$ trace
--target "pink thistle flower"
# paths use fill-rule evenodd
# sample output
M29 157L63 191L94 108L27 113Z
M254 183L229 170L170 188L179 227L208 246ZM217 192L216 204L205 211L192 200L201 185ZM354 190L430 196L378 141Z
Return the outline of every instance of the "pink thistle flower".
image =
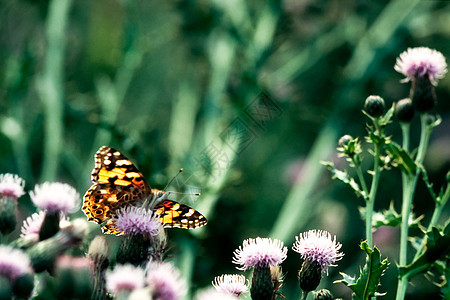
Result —
M243 245L234 251L233 263L240 265L242 265L236 269L243 270L257 266L265 267L278 265L286 259L287 255L287 247L283 247L283 242L276 239L264 238L257 237L256 239L250 239L244 240Z
M0 274L8 278L12 283L19 277L32 272L30 259L26 253L19 249L15 249L9 246L0 245Z
M234 300L239 299L239 297L234 295L222 292L217 290L213 288L208 288L196 294L195 300L212 300L210 299L217 300Z
M114 220L118 229L127 233L128 234L143 234L147 233L151 236L157 236L162 229L162 225L156 218L152 211L144 208L139 208L132 206L128 206L123 208L122 208L117 211L117 216Z
M174 267L171 263L165 263L151 262L148 264L147 275L147 283L150 288L152 293L153 299L158 300L174 300L179 299L186 294L187 290L186 283L182 279L179 270Z
M23 238L31 240L35 240L37 242L39 239L39 232L40 230L45 217L45 213L44 211L40 211L35 213L34 213L26 219L24 220L21 228L21 232L20 236ZM68 218L61 217L60 224L60 226L67 223L69 221Z
M328 267L333 266L335 262L340 260L345 255L337 251L343 246L336 241L336 235L333 240L330 233L326 231L317 230L311 230L295 237L296 241L292 248L294 251L300 253L302 259L313 261L318 263L321 267L322 271L328 271Z
M248 288L245 276L235 274L231 275L227 274L226 275L216 276L212 284L218 291L230 294L237 296L248 291Z
M414 81L416 77L427 77L434 86L436 86L438 79L443 78L447 71L447 65L444 57L441 52L425 47L418 47L414 48L409 48L400 54L396 61L394 69L398 72L407 77L401 81L403 82Z
M123 265L117 265L113 271L107 271L106 276L106 286L107 290L113 293L119 293L125 291L130 292L137 289L143 288L145 283L145 273L142 268L136 267L130 264Z
M24 193L24 184L25 184L24 180L17 175L8 173L6 174L0 174L0 194L3 196L8 196L12 197L16 199L23 195Z
M74 212L79 209L80 197L76 190L68 184L60 183L57 182L53 183L46 182L40 185L36 185L33 191L30 191L30 197L33 202L37 207L50 213L62 212L63 214L67 214L69 212Z

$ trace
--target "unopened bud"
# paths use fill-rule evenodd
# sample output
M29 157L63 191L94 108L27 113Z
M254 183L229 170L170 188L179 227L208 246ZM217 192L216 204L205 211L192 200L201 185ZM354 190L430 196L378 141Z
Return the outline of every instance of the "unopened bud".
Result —
M410 122L414 116L414 110L412 102L410 98L406 98L398 101L395 106L395 115L400 122Z
M384 114L385 106L384 100L380 96L372 95L365 100L364 109L366 113L375 118L379 117Z

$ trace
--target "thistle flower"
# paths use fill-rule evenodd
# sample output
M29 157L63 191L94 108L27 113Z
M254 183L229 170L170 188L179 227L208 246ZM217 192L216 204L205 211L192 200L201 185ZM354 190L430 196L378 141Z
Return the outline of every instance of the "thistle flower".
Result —
M40 185L36 185L33 191L30 191L30 195L31 199L36 206L41 209L47 212L52 213L62 212L64 214L74 212L79 208L80 196L74 188L67 184L57 182L53 183L46 182Z
M33 214L25 219L22 224L20 237L25 240L35 242L39 241L39 233L45 217L46 215L44 211L40 211L40 212L33 213ZM60 225L62 224L66 224L69 220L60 216Z
M16 216L17 206L17 199L24 194L23 188L24 186L24 181L19 176L11 174L0 174L0 234L5 235L9 234L15 229L17 222Z
M208 288L196 294L195 300L212 300L210 299L219 300L234 300L239 299L238 297L227 293L221 292L213 288Z
M145 279L145 273L143 269L139 267L136 267L130 264L124 265L117 265L114 270L106 272L106 289L112 293L129 292L144 287Z
M26 253L21 250L12 248L11 246L0 245L0 275L1 275L7 278L12 282L13 282L24 275L32 272L30 259Z
M17 175L13 174L5 173L7 174L0 174L0 195L4 197L4 196L8 196L16 199L23 195L24 193L24 184L25 184L24 180Z
M150 262L148 265L146 282L150 288L153 298L157 300L174 300L179 299L186 294L187 290L186 283L182 279L179 270L175 268L172 264L166 263Z
M114 220L118 229L125 232L127 234L147 234L151 236L156 236L163 228L161 224L155 217L152 211L144 208L139 208L132 206L129 206L122 208L117 211L117 216Z
M413 81L418 77L427 77L434 86L436 86L438 79L443 78L447 71L447 65L444 57L441 52L425 47L419 47L415 48L409 48L400 54L396 61L394 69L398 72L407 77L401 81L404 82Z
M328 271L328 267L333 266L335 262L341 260L344 254L338 251L342 246L340 243L336 242L336 236L333 240L330 232L319 230L311 230L296 236L296 241L292 248L294 251L300 253L302 259L316 262L321 267L322 271Z
M113 219L116 229L124 232L126 236L119 248L117 256L117 262L122 264L129 263L137 266L146 264L150 258L157 261L161 261L166 248L166 237L161 223L156 218L152 211L142 208L128 206L117 211L117 217Z
M248 289L247 283L245 277L246 276L234 274L233 275L225 274L227 275L216 276L212 284L218 291L238 296L243 293L247 293Z
M234 251L233 263L240 265L237 269L242 270L246 270L252 267L259 266L265 266L265 267L277 265L283 262L287 256L287 247L283 247L283 242L276 239L264 238L257 237L256 239L251 239L244 240L243 245Z

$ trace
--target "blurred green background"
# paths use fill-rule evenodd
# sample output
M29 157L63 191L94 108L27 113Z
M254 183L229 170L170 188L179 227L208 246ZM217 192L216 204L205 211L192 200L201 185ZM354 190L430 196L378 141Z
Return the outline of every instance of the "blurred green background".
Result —
M393 70L396 57L408 47L425 46L439 50L448 58L450 53L450 1L399 1L287 0L283 1L205 0L196 1L70 0L0 0L0 171L20 174L26 181L27 190L44 181L64 181L76 187L82 196L89 187L94 154L102 144L115 147L134 161L154 188L163 188L182 166L185 170L167 189L171 191L200 192L202 196L174 195L174 199L195 207L208 217L209 224L202 229L187 231L176 229L168 231L170 243L169 257L182 271L191 286L191 292L209 285L215 276L225 273L238 273L231 261L235 249L247 238L261 236L282 239L290 249L283 267L286 277L282 293L289 299L297 299L300 291L296 279L301 260L291 249L295 234L311 229L329 230L342 243L345 256L321 283L337 296L349 299L349 290L341 284L333 285L340 271L356 275L364 258L358 246L364 235L364 224L356 207L363 204L346 186L332 180L320 161L331 160L344 169L346 163L337 157L335 148L341 134L364 137L366 119L360 111L367 95L379 94L388 105L408 95L409 84L400 84L402 76ZM450 164L449 113L450 79L447 75L437 87L438 104L435 110L444 122L434 131L425 163L436 191L443 183ZM395 264L398 254L399 231L395 228L381 228L375 234L375 243L391 264L379 290L388 292L386 299L392 299L396 286ZM400 211L400 173L395 169L382 174L376 209L387 209L391 200ZM440 290L420 275L409 288L407 299L432 299ZM417 215L424 214L427 222L434 205L421 182L413 207ZM27 195L20 200L21 218L28 216L34 209ZM400 127L394 123L388 130L398 142ZM414 119L412 142L418 143L418 119ZM370 155L366 155L365 164L370 168L372 161ZM93 234L100 234L98 226L93 225ZM448 208L441 219L448 220ZM110 237L112 244L119 238Z

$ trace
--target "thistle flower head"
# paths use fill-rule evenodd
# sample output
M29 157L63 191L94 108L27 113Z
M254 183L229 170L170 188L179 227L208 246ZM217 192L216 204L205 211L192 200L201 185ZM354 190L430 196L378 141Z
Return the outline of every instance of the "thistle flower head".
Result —
M436 86L438 79L443 78L447 71L447 65L444 57L441 52L425 47L418 47L414 48L409 48L400 54L396 61L394 69L398 72L407 77L401 81L405 82L412 81L417 77L428 77L431 83Z
M243 293L246 293L248 290L247 281L244 275L239 275L235 274L231 275L227 274L226 275L216 276L212 284L218 291L238 296Z
M187 290L186 283L182 279L179 270L174 267L171 263L166 263L150 262L148 265L146 281L151 290L154 299L163 300L175 300L180 298L186 294Z
M24 180L17 175L13 174L5 173L7 174L0 174L0 195L5 196L9 196L17 199L18 198L24 194L24 184L25 184Z
M24 220L21 228L21 232L20 236L25 239L37 241L39 240L39 233L45 217L45 213L44 211L40 211L40 212L33 213L32 215L28 217ZM69 220L66 218L61 217L60 224L65 224Z
M33 191L30 191L30 197L33 202L37 207L50 213L63 212L61 213L65 214L73 212L79 208L80 196L74 188L67 184L55 182L54 183L46 182L40 185L36 185Z
M31 272L31 264L30 259L26 253L21 250L13 248L9 246L0 245L0 274L8 278L12 283L19 277Z
M281 263L286 259L287 253L287 247L283 247L283 242L276 239L264 238L257 237L256 239L251 239L244 240L243 245L234 251L233 263L240 265L241 266L236 269L245 270L252 267L259 266L271 266L277 265Z
M117 265L114 270L106 272L106 286L107 290L113 293L118 293L124 291L132 291L144 287L145 279L145 273L142 268L136 267L130 264L123 265Z
M296 241L294 244L292 249L296 252L300 253L302 259L309 260L320 265L322 271L327 271L329 266L336 266L332 264L341 259L344 254L338 251L342 246L340 243L336 242L336 237L333 238L329 232L320 230L311 230L296 236Z
M128 234L149 234L150 236L154 236L158 235L160 231L163 228L161 224L155 217L152 211L144 208L140 208L132 206L127 206L122 208L117 211L117 216L114 220L118 229L127 233Z

